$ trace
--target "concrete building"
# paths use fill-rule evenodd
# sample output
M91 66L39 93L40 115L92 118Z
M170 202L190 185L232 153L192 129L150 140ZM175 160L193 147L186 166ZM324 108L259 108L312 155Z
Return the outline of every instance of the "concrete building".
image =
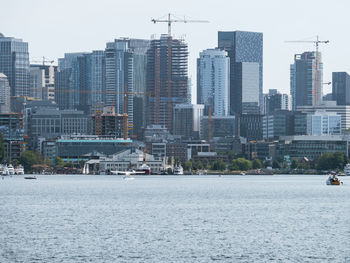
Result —
M263 33L239 31L224 32L218 31L218 47L226 51L230 59L230 114L242 114L240 113L257 114L262 113L263 109Z
M215 137L219 137L234 136L235 134L235 123L236 117L234 116L212 116L211 119L211 125L209 122L209 117L204 115L201 119L200 138L203 140L210 140ZM209 131L211 131L211 135L209 135Z
M342 131L341 124L341 116L333 112L317 111L313 114L311 114L307 116L307 127L308 135L315 135L319 136L324 135L341 135Z
M147 91L150 96L147 97L147 125L164 125L169 131L173 131L173 109L176 104L186 103L187 99L188 73L188 49L187 45L183 40L175 39L167 35L161 35L160 39L155 39L151 40L151 44L147 54L148 58L147 67ZM171 54L171 58L172 59L167 55Z
M108 171L115 170L122 171L126 171L130 169L134 169L135 170L142 166L143 163L146 163L150 168L152 173L158 173L165 170L165 159L157 159L152 155L145 153L139 149L130 149L124 150L113 155L109 157L100 157L99 161L100 165L100 170Z
M264 94L264 115L269 114L277 110L291 110L290 96L287 94L282 94L278 92L278 91L274 89L270 89L268 94Z
M112 155L126 149L130 148L133 142L129 139L125 140L111 136L81 135L65 135L67 136L62 136L56 141L57 145L57 155L65 160L72 161L76 162L80 160L87 160L93 158L98 158L101 156Z
M31 96L31 92L29 82L29 60L28 43L16 38L10 37L6 37L0 33L0 72L7 76L8 80L11 90L11 96Z
M293 112L285 110L278 110L280 111L275 111L273 112L269 115L265 115L263 118L263 137L264 139L268 139L277 138L281 136L285 136L294 135L294 117Z
M343 131L350 128L350 105L336 105L336 101L324 101L324 102L317 104L319 105L311 106L301 106L297 107L297 111L299 111L308 115L313 114L317 111L323 111L329 113L333 113L337 114L341 116L341 127L342 131Z
M296 158L300 159L304 157L308 158L310 160L316 160L321 154L326 153L342 152L345 156L349 156L349 138L345 136L335 135L323 136L291 136L281 137L279 142L276 145L275 159L283 160L286 155L290 158Z
M19 113L4 113L0 115L0 132L2 135L5 148L5 160L8 161L15 159L19 159L22 153L24 152L26 145L24 138L24 121L23 114Z
M173 121L174 119L173 130L173 135L181 135L184 139L194 138L198 139L200 132L200 120L203 115L204 105L181 104L177 104L174 108L174 114Z
M105 107L103 111L104 112L97 112L94 114L90 115L90 120L91 120L90 124L91 126L90 130L93 135L106 136L104 135L114 136L118 138L123 138L124 133L123 128L124 118L128 118L122 114L117 114L114 112L114 108L110 109L113 110L108 112L107 109L110 107Z
M337 105L350 105L350 76L348 73L344 72L333 72L332 75L332 100L336 101Z
M263 115L257 114L242 114L239 118L239 126L237 130L239 131L240 135L241 136L247 139L247 141L255 141L262 140L263 138Z
M10 88L8 80L6 76L2 73L0 73L0 114L5 113L10 113Z
M316 52L305 52L301 54L296 54L294 57L294 64L290 64L290 93L292 97L292 110L296 110L297 107L304 106L315 106L322 101L322 94L323 72L323 64L321 58L321 53L316 54ZM318 59L315 59L317 55Z
M226 116L230 114L229 110L230 88L230 59L228 56L226 51L218 49L208 49L201 52L200 56L197 60L197 104L204 104L206 107L206 115L208 115L208 111L211 106L212 116Z

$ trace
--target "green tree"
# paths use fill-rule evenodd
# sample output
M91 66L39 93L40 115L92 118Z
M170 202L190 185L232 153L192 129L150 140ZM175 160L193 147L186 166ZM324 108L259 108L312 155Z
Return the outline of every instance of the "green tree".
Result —
M63 167L64 165L64 161L62 160L63 159L57 156L54 161L55 165L58 166L59 166Z
M214 170L218 170L222 171L226 169L226 163L221 159L217 160L212 163L212 165L211 169Z
M340 152L336 152L332 154L332 160L333 165L332 169L341 169L341 170L343 169L345 164L345 160L344 155Z
M279 164L278 160L274 160L272 166L272 168L277 169L281 168L280 163Z
M291 169L296 169L298 166L298 161L296 159L292 159L291 164Z
M3 141L3 137L1 133L0 134L0 162L2 162L2 161L5 157L5 149Z
M188 160L189 161L185 161L182 166L184 167L182 168L186 171L190 171L192 168L192 162Z
M71 162L69 161L65 163L64 162L64 166L69 168L73 168L74 166L75 165Z
M260 160L258 159L254 159L252 163L252 168L254 169L258 169L262 168L262 164Z
M26 151L24 152L23 152L20 158L20 162L23 166L26 172L29 172L31 169L32 165L36 164L40 164L42 163L42 159L41 155L32 151Z
M237 158L232 161L230 166L230 170L233 170L238 171L236 170L244 171L249 170L251 167L251 163L250 161L245 159L246 158Z

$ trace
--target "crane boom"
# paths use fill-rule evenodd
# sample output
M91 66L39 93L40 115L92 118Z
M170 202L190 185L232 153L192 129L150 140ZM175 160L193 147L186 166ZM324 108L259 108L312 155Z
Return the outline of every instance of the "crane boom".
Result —
M168 13L168 19L151 19L151 22L155 23L153 24L161 22L168 23L168 35L170 38L171 34L171 24L176 22L189 23L207 23L210 21L204 20L189 20L184 17L183 19L173 19L171 18L172 14L170 13Z

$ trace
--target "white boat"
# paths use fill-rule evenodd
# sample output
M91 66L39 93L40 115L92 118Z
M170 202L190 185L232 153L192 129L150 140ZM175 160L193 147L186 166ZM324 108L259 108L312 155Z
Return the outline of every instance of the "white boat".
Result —
M179 166L175 166L174 169L174 175L183 175L184 173L183 172L183 168L180 164Z
M345 176L350 176L350 164L348 164L350 163L346 164L344 168L344 173L347 175Z
M123 179L126 180L134 180L135 178L130 175L133 175L137 173L133 170L125 171L111 170L111 173L115 175L123 175Z
M24 175L24 169L22 165L20 165L16 167L15 170L15 174L18 175Z
M6 165L1 165L0 163L0 175L4 176L7 175L7 169Z
M13 166L11 165L13 164L9 164L7 168L8 175L14 175L15 174L15 170Z

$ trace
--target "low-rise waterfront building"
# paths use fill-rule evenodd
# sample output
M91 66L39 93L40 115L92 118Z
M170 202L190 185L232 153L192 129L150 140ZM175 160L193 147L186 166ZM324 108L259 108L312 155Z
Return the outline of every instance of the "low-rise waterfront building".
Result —
M150 168L152 173L158 173L165 170L165 159L156 159L153 155L145 153L137 149L131 148L119 152L110 156L106 157L100 157L99 164L100 162L100 170L107 171L115 170L120 171L126 171L130 169L134 169L135 170L142 166L145 162Z

